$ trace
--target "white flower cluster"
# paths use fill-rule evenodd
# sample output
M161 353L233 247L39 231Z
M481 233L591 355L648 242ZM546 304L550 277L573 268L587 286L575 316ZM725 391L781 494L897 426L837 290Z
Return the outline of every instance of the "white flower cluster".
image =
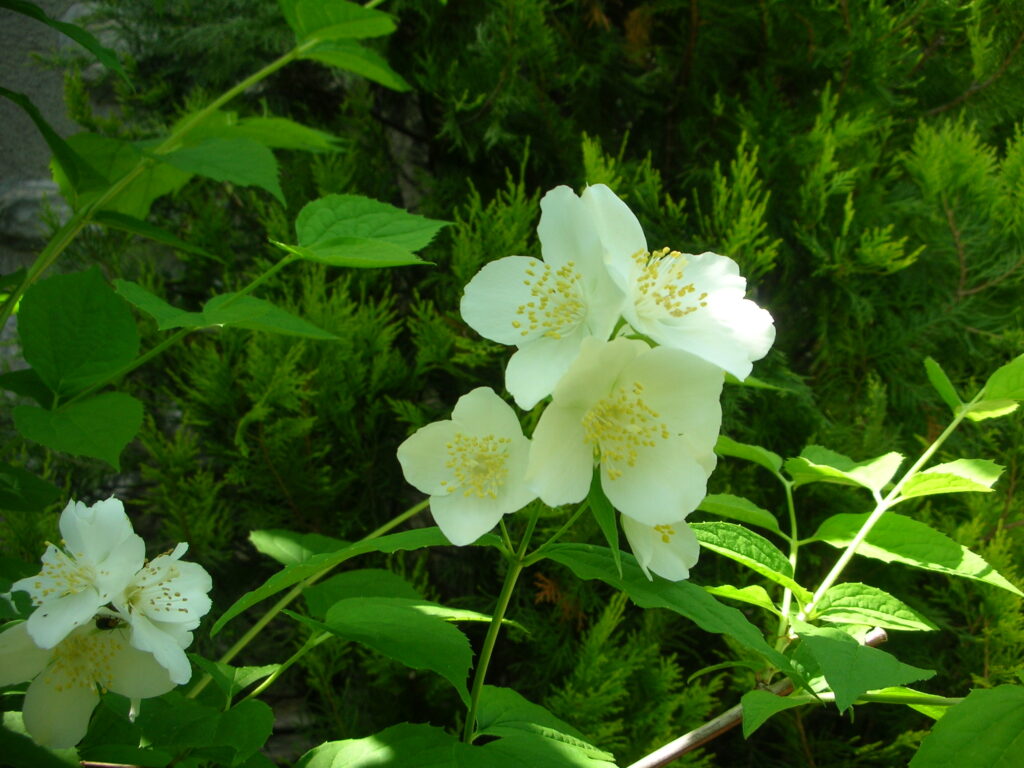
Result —
M564 185L544 195L538 233L544 260L520 256L504 257L484 266L466 287L460 310L465 321L485 338L517 347L506 368L506 387L518 406L528 410L550 395L531 440L524 437L514 411L489 388L476 389L458 400L451 419L421 428L397 449L407 481L428 495L437 524L453 544L468 544L537 497L550 506L580 502L587 496L595 467L599 467L602 491L621 514L622 528L642 568L672 580L686 579L699 554L697 540L685 520L705 496L707 479L717 463L713 450L721 424L720 396L725 372L745 379L774 342L775 330L770 314L745 297L746 283L733 260L710 252L694 255L663 249L651 252L636 216L606 185L594 185L578 196Z
M184 650L192 642L192 632L210 608L211 576L198 564L182 561L187 544L146 562L144 541L135 533L120 501L113 497L90 506L72 500L62 512L59 525L64 546L47 545L40 574L13 583L11 591L27 591L36 607L28 620L0 633L0 686L31 680L23 705L24 726L38 743L55 748L71 747L82 739L99 698L97 686L137 700L161 695L191 678L191 667Z

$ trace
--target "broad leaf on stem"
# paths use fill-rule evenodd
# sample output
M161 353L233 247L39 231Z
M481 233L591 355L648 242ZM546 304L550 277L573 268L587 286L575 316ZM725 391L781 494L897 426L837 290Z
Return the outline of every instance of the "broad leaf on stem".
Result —
M777 476L783 464L782 458L777 454L762 447L738 442L724 435L720 435L715 446L715 451L718 455L739 458L758 464Z
M1021 752L1024 748L1024 686L1002 685L995 688L974 690L960 703L948 710L923 740L919 749L910 763L910 768L945 768L949 766L964 766L992 768L1011 768L1019 763Z
M945 493L968 492L989 492L1004 469L992 461L981 459L959 459L952 462L936 465L913 476L906 482L900 492L900 499Z
M937 626L901 601L881 589L854 582L836 584L829 589L815 607L814 616L822 620L834 623L863 624L895 630L924 631L936 630Z
M864 487L875 492L879 491L892 479L904 458L901 454L892 452L876 458L857 463L848 457L817 445L809 445L801 453L799 457L788 459L785 463L786 470L793 479L795 488L810 483L821 482Z
M776 533L781 534L777 520L770 512L762 508L745 498L727 494L707 494L697 509L710 514L727 517L761 527Z

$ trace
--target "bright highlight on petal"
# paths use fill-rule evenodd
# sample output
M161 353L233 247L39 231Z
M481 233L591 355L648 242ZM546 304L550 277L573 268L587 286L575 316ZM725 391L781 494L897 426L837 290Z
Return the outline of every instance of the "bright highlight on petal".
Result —
M620 519L623 530L632 550L645 574L651 579L651 572L671 581L687 580L691 568L697 563L699 556L699 544L693 531L684 521L660 524L652 526L637 521L626 515L622 515Z
M452 543L460 546L471 543L495 526L503 515L517 511L537 496L526 487L524 478L531 442L524 437L514 411L489 388L478 388L460 398L449 421L435 422L419 430L398 447L398 458L408 482L430 496L431 511L440 529Z

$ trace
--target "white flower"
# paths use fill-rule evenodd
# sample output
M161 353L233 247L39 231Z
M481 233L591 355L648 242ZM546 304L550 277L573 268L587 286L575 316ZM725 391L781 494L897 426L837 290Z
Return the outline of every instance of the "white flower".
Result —
M551 507L580 501L587 495L595 462L600 463L602 488L613 506L636 520L653 526L679 519L695 509L706 493L706 481L716 462L713 451L722 419L719 398L723 382L722 370L687 353L664 347L652 349L642 341L619 338L607 343L592 338L584 340L579 357L559 383L534 432L527 480L543 501Z
M620 516L623 530L639 565L650 580L652 572L672 581L687 580L691 568L697 563L699 555L699 543L693 531L685 521L661 524L652 526L635 520L625 514Z
M33 642L27 623L19 624L0 634L0 687L31 680L22 706L25 728L39 744L52 748L66 748L76 745L86 733L92 712L99 700L98 686L133 699L147 698L161 695L175 687L167 672L151 655L131 647L127 629L116 620L103 618L75 629L53 648L43 650Z
M548 192L541 202L542 215L537 229L544 261L519 255L502 258L485 265L467 285L461 304L463 320L483 336L497 342L519 347L506 367L506 387L520 407L527 411L550 393L578 353L582 340L590 335L607 340L620 316L623 298L606 269L598 231L583 200L562 185Z
M751 374L752 362L766 355L776 337L771 314L745 298L746 283L733 259L710 252L692 255L666 249L650 252L641 226L629 208L605 185L595 185L584 191L583 200L590 210L604 247L606 264L613 278L625 295L623 316L634 329L659 344L688 351L742 379Z
M212 581L207 571L199 564L179 560L187 550L187 544L181 543L172 552L156 557L139 570L126 587L122 596L114 600L115 607L131 626L131 645L140 650L151 652L159 663L168 670L174 683L179 684L187 683L191 676L191 667L184 650L192 641L191 631L198 626L201 618L210 610L211 601L207 594L212 589Z
M480 387L460 398L453 411L451 420L435 422L420 429L398 447L398 458L408 482L430 496L430 509L439 528L452 543L460 546L471 543L495 526L504 515L517 511L537 496L527 488L524 479L530 445L512 408L489 388Z
M143 540L135 534L119 500L111 498L89 506L72 500L63 511L59 524L66 552L51 543L42 557L43 569L38 575L14 582L11 589L27 591L37 607L27 621L27 631L37 645L43 648L53 648L74 629L91 621L98 611L121 593L129 581L144 563L145 547Z

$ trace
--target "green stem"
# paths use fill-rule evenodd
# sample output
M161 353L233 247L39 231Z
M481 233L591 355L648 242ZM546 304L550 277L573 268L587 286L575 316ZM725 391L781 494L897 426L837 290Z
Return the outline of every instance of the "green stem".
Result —
M939 436L922 454L893 487L883 499L876 493L877 502L876 506L853 539L842 553L815 593L811 602L801 611L800 618L805 619L828 590L836 581L874 526L887 510L899 501L899 494L905 485L932 457L938 449L960 424L972 407L982 399L983 389L968 403L959 409L951 422Z
M505 614L518 578L524 568L525 554L538 518L539 509L535 509L528 523L519 547L514 558L510 560L504 583L491 619L474 673L474 678L470 695L470 702L463 734L463 741L470 744L475 736L475 725L480 696L489 664Z
M271 685L286 671L304 655L333 636L330 632L317 632L309 637L300 648L257 686L244 697L242 701L257 697Z
M785 492L790 525L789 542L789 562L795 575L800 545L793 493L793 483L781 477ZM781 614L777 633L778 637L776 644L777 649L781 651L788 644L787 633L788 635L789 617L793 595L789 588L785 586L781 606Z
M527 567L544 558L544 551L564 534L589 507L589 498L583 502L561 528L557 531L545 542L530 554L525 557L523 566Z
M314 584L330 572L336 565L331 565L312 575L296 585L281 598L220 657L219 663L228 663L243 649L286 607L308 587ZM430 499L425 499L365 536L360 541L368 541L378 538L409 519L427 507ZM188 698L195 698L213 679L208 673L187 693Z

